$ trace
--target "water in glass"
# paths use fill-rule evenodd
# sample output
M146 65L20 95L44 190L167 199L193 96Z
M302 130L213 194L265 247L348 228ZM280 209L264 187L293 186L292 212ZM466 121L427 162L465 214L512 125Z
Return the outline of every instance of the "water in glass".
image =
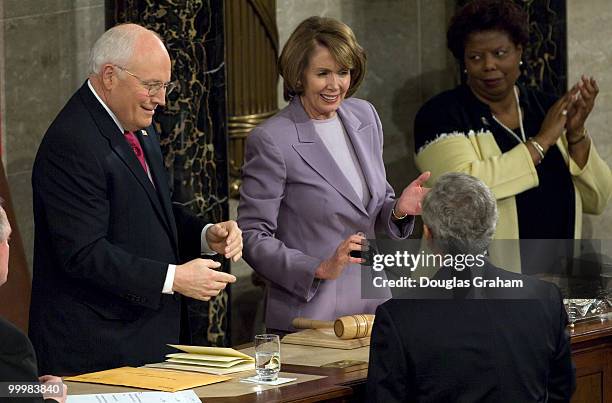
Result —
M280 341L278 335L266 334L255 336L255 349L256 361L255 365L257 374L260 380L265 381L272 381L276 380L281 367L280 354Z

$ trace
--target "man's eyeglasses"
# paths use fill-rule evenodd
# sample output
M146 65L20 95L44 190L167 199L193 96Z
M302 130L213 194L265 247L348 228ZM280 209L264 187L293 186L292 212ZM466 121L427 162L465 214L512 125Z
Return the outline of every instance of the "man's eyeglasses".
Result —
M157 81L145 81L140 78L136 75L124 68L117 65L113 66L123 71L132 76L138 80L142 86L148 90L148 95L153 96L157 94L163 88L167 97L177 86L177 81L172 81L164 83Z

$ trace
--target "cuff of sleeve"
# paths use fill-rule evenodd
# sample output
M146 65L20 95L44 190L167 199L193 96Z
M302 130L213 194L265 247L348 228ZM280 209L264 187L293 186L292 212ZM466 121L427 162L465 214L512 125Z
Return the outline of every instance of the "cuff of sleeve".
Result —
M518 161L516 165L521 167L523 162L528 167L529 173L528 177L535 183L532 187L535 187L539 185L539 177L537 172L536 165L534 162L528 147L527 147L526 143L521 143L511 150L507 152L509 153L513 152L516 148L518 155L522 155L524 161Z
M315 277L316 268L322 263L319 259L309 256L304 255L293 261L291 276L291 280L293 283L293 287L288 290L299 297L305 302L309 302L316 294L320 285L322 280Z
M206 239L206 233L209 228L215 224L208 224L206 225L205 225L201 233L201 254L209 255L213 255L217 253L211 249Z
M391 214L387 222L388 235L393 239L404 239L408 237L412 233L414 226L415 220L415 216L408 216L401 220L394 220Z
M400 238L404 238L409 236L412 233L415 221L415 216L408 216L404 219L400 220L391 220L392 225L395 225L399 231Z
M589 147L587 161L583 167L582 168L578 166L569 153L569 149L568 152L569 166L570 174L573 176L579 176L583 174L590 166L591 161L591 157L593 154L593 141L591 140Z
M314 278L311 285L306 297L306 301L308 302L315 296L320 284L322 280L317 278Z
M163 294L174 294L173 287L174 278L175 278L176 265L170 264L169 263L168 268L162 291Z

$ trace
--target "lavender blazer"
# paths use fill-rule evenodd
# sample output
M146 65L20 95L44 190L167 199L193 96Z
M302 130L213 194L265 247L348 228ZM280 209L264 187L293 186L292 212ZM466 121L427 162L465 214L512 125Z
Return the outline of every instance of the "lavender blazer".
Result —
M315 280L314 273L321 262L331 256L342 241L359 231L364 232L369 239L375 238L375 232L384 232L393 239L404 239L411 233L414 222L409 219L397 223L391 221L391 211L394 204L394 191L387 181L382 157L383 137L381 122L373 106L366 101L352 98L345 100L339 109L338 114L355 150L371 196L369 204L365 206L346 178L317 134L298 97L295 97L289 105L273 117L256 127L247 138L237 223L243 232L244 258L251 267L269 281L265 322L268 328L292 331L291 320L299 316L322 320L332 320L339 316L358 313L373 313L378 305L386 299L361 299L361 265L348 265L337 280Z

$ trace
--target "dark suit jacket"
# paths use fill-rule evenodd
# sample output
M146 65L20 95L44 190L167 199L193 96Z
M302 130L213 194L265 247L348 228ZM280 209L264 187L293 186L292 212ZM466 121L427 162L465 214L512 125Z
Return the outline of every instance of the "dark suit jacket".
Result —
M523 279L524 288L520 291L505 289L485 299L407 300L393 299L377 308L370 348L370 358L367 389L369 402L522 402L548 402L569 401L575 386L575 373L571 362L570 339L566 330L567 318L558 288L552 284L522 275L508 272L491 266L485 266L488 278ZM516 299L494 299L498 297Z
M143 133L137 133L148 162L154 185L150 181L124 136L85 83L72 97L48 129L37 153L32 176L35 228L34 272L30 316L30 337L37 352L40 371L59 375L92 371L127 365L140 365L163 360L167 349L164 344L179 342L180 296L161 294L169 263L178 264L181 256L199 254L201 233L204 223L178 206L173 204L157 135L151 126Z
M9 322L1 318L0 319L0 382L38 382L36 358L32 345L26 336L17 328ZM16 398L0 397L0 403L8 402L25 403L42 402L44 398L40 397L21 398ZM48 403L56 400L47 399Z

